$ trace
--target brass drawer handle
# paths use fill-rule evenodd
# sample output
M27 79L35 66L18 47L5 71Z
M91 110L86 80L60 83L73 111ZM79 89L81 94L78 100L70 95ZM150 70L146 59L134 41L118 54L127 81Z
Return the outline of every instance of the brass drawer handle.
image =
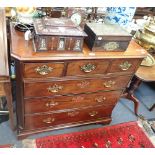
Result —
M99 103L101 103L105 101L106 99L106 97L101 96L96 98L95 97L95 101Z
M50 108L59 104L58 103L58 102L51 101L45 104L47 108L48 107Z
M35 72L41 75L46 75L50 73L51 71L52 73L53 68L51 67L46 66L48 65L45 65L38 67L33 70L37 71Z
M79 114L79 112L78 111L74 111L72 112L68 112L68 116L73 117Z
M60 86L56 84L54 84L54 85L47 88L48 90L48 92L57 93L58 91L63 89L63 86Z
M121 70L125 71L129 69L132 65L133 64L131 64L127 61L123 62L123 63L119 65L121 69Z
M112 80L105 82L102 84L107 88L109 88L113 86L116 82L114 81L110 81Z
M82 66L81 65L81 70L85 72L86 73L88 73L96 69L96 66L90 63L87 64Z
M45 119L43 119L43 121L44 123L49 124L55 121L55 118L51 118L49 117Z
M93 111L88 114L92 117L93 117L97 115L99 113L97 111Z

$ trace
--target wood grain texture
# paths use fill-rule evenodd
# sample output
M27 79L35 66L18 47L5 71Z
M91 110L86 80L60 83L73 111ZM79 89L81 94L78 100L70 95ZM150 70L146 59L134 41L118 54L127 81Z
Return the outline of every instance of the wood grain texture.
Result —
M114 106L110 106L105 108L103 108L100 106L97 107L89 108L78 110L71 110L67 112L55 113L51 113L43 115L38 115L26 116L25 119L25 129L35 129L45 127L50 127L57 125L61 125L69 123L77 123L81 121L88 121L100 119L106 117L110 117L110 114Z
M116 91L102 92L83 94L74 95L62 96L54 96L50 98L49 97L43 98L34 98L26 99L24 100L25 104L25 114L30 114L47 112L60 110L63 111L72 108L77 108L94 106L101 105L104 107L106 107L110 105L115 105L117 102L121 93L122 92L118 90Z
M40 82L38 81L37 83L34 81L28 83L24 83L24 95L27 99L27 97L48 96L58 95L71 94L75 94L89 92L95 92L103 90L105 91L112 90L121 89L125 87L128 83L131 77L132 76L128 75L126 76L122 76L116 77L118 76L112 77L105 77L97 79L98 78L84 79L84 78L76 80L69 80L55 81L57 80L51 81L44 81ZM56 87L61 87L61 89L59 89L55 92L49 91L49 88L53 89ZM109 82L114 82L111 84L109 84ZM104 86L107 85L109 86Z

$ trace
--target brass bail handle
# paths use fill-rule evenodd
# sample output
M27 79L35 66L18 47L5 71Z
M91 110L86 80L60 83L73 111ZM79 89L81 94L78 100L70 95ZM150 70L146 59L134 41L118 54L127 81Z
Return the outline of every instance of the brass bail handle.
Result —
M83 72L87 73L91 72L96 69L96 66L90 63L87 64L82 66L81 67L81 71L85 71Z
M63 89L63 86L55 84L52 86L50 86L47 88L48 92L53 93L55 93L60 92L58 91Z
M88 114L92 117L93 117L97 115L99 113L97 111L93 111Z
M53 71L53 68L46 65L45 65L35 68L36 73L40 74L41 75L46 75Z
M113 86L116 82L114 81L110 81L112 80L105 82L102 84L107 88L109 88Z
M121 70L125 71L129 69L132 65L133 64L131 64L127 61L126 61L121 64L120 65Z

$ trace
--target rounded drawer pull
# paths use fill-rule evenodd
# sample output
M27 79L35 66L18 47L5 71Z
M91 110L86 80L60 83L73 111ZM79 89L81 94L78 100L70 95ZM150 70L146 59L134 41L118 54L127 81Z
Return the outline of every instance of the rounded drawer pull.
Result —
M40 74L41 75L46 75L50 73L51 71L52 73L53 68L51 67L46 66L48 65L45 65L35 68L36 73Z
M56 84L54 84L54 85L47 88L49 90L47 91L51 93L55 93L60 92L58 91L63 89L63 86L60 86Z
M92 117L93 117L97 115L99 113L97 111L93 111L88 114Z
M112 80L105 82L102 84L107 88L109 88L113 86L116 82L114 81L110 81Z
M120 65L121 70L125 71L129 69L132 65L133 64L131 64L127 61L126 61L121 64Z
M79 112L78 111L74 111L72 112L68 112L68 116L73 117L79 114Z
M105 101L106 99L106 97L101 96L96 98L95 97L95 101L99 103L101 103Z
M96 66L90 63L87 64L82 66L81 65L81 70L85 72L86 73L88 73L94 70L95 70Z
M45 104L47 108L48 107L50 108L59 104L58 103L58 102L51 101Z
M43 121L44 123L49 124L55 121L55 118L51 118L49 117L45 119L43 119Z

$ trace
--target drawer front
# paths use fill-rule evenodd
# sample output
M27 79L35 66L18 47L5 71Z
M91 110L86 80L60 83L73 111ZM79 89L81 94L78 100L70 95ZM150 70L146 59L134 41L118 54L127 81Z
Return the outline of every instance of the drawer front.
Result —
M66 75L68 76L81 75L87 75L100 74L104 74L106 71L109 64L109 61L107 60L93 60L95 61L91 60L93 61L77 61L71 62L68 64L67 71Z
M114 106L105 107L101 106L96 107L90 108L78 110L74 110L66 112L59 113L55 113L40 115L30 115L25 116L25 129L27 130L39 128L46 127L50 127L58 125L63 125L71 123L85 122L88 121L100 119L106 117L110 117L112 111L114 107Z
M108 71L109 73L122 72L134 73L137 68L139 65L141 61L142 60L136 59L115 59L117 60L112 60L112 63L110 69Z
M4 96L5 94L4 87L4 83L0 83L0 96Z
M24 96L27 97L32 97L37 96L35 97L59 95L70 94L76 94L90 92L96 92L102 90L106 90L104 91L111 90L121 89L123 88L127 85L131 77L132 76L119 76L117 77L107 77L95 79L85 79L73 80L59 81L43 82L33 83L35 82L29 83L24 83L25 90L24 92Z
M62 96L49 98L33 99L25 99L25 113L27 114L31 114L36 113L53 111L60 110L76 108L86 107L90 106L105 105L103 106L115 105L122 91L112 91L108 92L101 92L88 94L84 94L67 96Z
M62 76L62 74L64 67L64 63L25 63L24 66L24 77L27 78L41 78L54 77L58 77Z

